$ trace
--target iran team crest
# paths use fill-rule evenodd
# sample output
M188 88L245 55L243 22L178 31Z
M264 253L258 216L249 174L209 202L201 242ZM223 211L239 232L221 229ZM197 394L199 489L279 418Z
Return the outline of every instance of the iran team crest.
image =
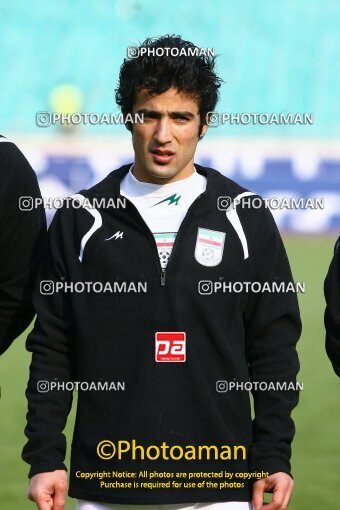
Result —
M225 233L208 229L198 228L197 238L196 242L195 253L195 259L201 264L207 266L215 266L219 264L222 260L225 238Z

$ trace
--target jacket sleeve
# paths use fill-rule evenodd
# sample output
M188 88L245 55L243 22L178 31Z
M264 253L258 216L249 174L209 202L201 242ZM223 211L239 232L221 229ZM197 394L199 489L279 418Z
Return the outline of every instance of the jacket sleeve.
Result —
M66 469L64 462L66 447L66 440L63 432L72 402L72 392L65 389L52 389L52 383L64 383L68 381L74 381L75 373L75 350L74 331L69 293L55 291L56 282L64 281L67 277L67 271L64 254L66 245L72 241L65 235L66 225L69 221L63 218L64 211L60 209L54 217L48 233L48 239L34 293L33 299L37 317L34 328L27 338L26 349L32 353L28 385L26 392L28 403L27 424L25 430L25 434L28 440L23 449L22 458L31 465L29 477L38 473L52 471L59 469Z
M253 441L249 454L251 471L267 471L271 474L278 472L290 473L291 444L295 431L294 423L291 417L291 412L298 402L299 394L295 388L296 376L299 370L299 363L296 346L301 333L301 324L296 292L264 292L249 295L245 313L246 339L246 351L251 381L279 384L279 390L268 389L262 391L253 385L254 410L255 416L253 422ZM255 257L255 281L281 284L279 283L284 282L286 289L289 282L293 283L290 267L282 240L270 211L266 208L258 212L260 219L253 233L250 257ZM288 384L294 382L294 389L284 389L283 383Z
M340 237L336 243L333 260L330 265L326 280L325 278L324 290L326 302L325 318L326 336L326 348L327 354L332 363L335 373L340 377Z
M0 355L4 352L17 337L28 327L34 316L34 311L32 301L32 293L42 249L46 234L46 225L44 209L42 205L28 209L20 208L19 201L21 197L30 197L34 200L41 197L37 180L34 172L26 159L16 146L10 142L0 143L0 167L1 171L0 180L0 254L1 259L0 266Z

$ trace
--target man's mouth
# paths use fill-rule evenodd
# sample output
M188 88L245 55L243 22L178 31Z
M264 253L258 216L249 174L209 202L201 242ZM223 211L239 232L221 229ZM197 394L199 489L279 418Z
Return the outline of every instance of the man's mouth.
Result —
M163 149L155 148L157 149L153 149L150 151L152 155L154 161L160 163L167 163L172 160L175 155L176 154L172 151L167 149Z

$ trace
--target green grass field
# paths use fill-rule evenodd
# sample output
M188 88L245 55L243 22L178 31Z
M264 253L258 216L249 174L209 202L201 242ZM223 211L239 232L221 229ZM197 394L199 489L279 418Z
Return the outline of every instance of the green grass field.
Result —
M293 447L293 472L296 486L289 510L339 510L340 465L339 444L340 416L340 381L334 374L324 350L324 337L323 314L324 310L323 283L332 254L335 238L291 237L284 239L291 263L295 281L306 281L306 294L299 294L303 323L303 333L299 346L301 369L298 379L304 383L304 390L301 394L300 403L294 414L297 432ZM25 423L26 401L24 394L27 380L30 357L25 351L23 334L0 360L1 407L0 430L1 451L0 462L0 508L6 510L23 510L36 508L25 497L28 481L27 477L28 467L21 459L21 452L25 439L23 432ZM69 444L74 420L74 409L72 410L66 432ZM74 508L74 501L70 499L66 508L70 510Z

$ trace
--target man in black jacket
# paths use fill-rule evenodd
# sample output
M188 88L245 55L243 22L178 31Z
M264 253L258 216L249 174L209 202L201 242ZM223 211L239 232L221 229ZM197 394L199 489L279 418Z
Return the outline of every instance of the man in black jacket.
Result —
M42 199L35 173L26 159L14 143L0 135L0 296L0 354L3 354L13 341L25 330L32 320L34 315L32 300L32 292L46 230L45 212L41 204L36 207L28 207L36 199ZM24 197L29 197L26 203Z
M328 356L332 363L335 373L340 377L340 237L335 246L334 255L326 278L324 287L326 302L325 318L326 336L326 349Z
M295 292L285 291L293 281L282 240L273 219L262 200L218 172L193 163L196 146L208 129L207 121L216 104L220 82L214 72L214 57L191 55L196 47L176 36L144 41L148 52L123 61L116 98L124 114L144 114L144 124L129 124L136 160L114 171L91 189L81 191L56 214L52 224L35 299L37 322L26 343L33 355L27 392L29 407L23 458L31 464L29 496L41 510L64 508L67 489L64 428L72 400L72 388L79 388L76 426L73 437L69 495L76 498L78 510L121 510L126 504L176 508L249 509L252 501L256 510L263 508L263 491L274 492L268 510L286 509L293 485L289 467L294 425L290 415L298 400L298 392L293 388L299 364L295 346L302 329ZM249 382L254 398L255 418L252 422L249 393ZM171 48L181 52L175 56L159 52Z

